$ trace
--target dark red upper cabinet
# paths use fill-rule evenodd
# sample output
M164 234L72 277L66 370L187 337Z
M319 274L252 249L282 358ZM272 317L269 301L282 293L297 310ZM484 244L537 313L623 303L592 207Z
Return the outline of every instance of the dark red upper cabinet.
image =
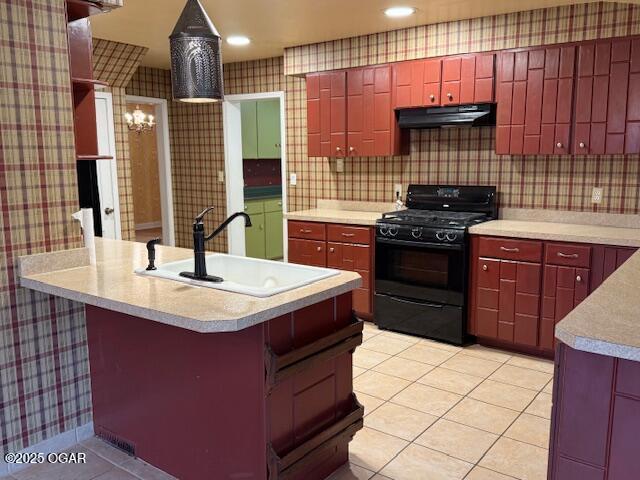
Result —
M395 97L394 108L406 108L428 106L439 106L441 101L440 97L441 83L441 75L442 63L441 59L429 59L427 60L417 60L397 63L393 65L393 81L395 93Z
M640 153L640 39L619 39L587 42L578 46L578 56L575 123L573 150L576 154L626 154Z
M490 103L494 101L494 72L495 54L476 54L459 57L450 57L442 60L442 79L441 100L442 106L451 105L481 103Z
M402 142L393 108L392 91L392 74L390 65L358 68L342 71L334 71L307 75L307 110L308 156L338 157L355 156L381 156L401 154L406 142Z
M346 71L333 71L307 75L307 118L308 140L308 156L344 156L346 152Z
M570 154L571 110L572 106L575 50L573 46L560 47L501 52L498 56L497 91L498 108L497 112L496 149L497 154Z
M392 105L392 73L390 65L352 69L347 71L347 156L370 156L399 154L399 140L400 134Z

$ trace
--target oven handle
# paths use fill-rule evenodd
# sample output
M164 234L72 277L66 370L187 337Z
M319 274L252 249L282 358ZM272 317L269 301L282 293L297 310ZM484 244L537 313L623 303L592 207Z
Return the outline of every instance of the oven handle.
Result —
M381 294L376 294L378 295L385 296L397 302L409 304L441 309L444 308L444 304L439 304L428 302L414 301L406 299L402 297L393 296Z
M415 242L411 241L403 240L380 238L376 238L376 243L382 243L392 245L408 246L417 247L432 248L446 250L455 250L460 251L464 250L464 245L458 244L453 244L425 242Z

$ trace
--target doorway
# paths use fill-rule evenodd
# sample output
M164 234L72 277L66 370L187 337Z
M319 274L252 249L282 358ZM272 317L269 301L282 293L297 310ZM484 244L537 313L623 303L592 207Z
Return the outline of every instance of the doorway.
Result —
M161 238L164 245L175 245L170 153L169 142L167 101L164 99L126 95L126 112L132 112L138 108L147 115L153 115L156 124L153 129L140 132L133 130L128 131L133 208L135 228L135 241L146 242L154 238Z
M287 259L287 229L283 216L286 211L286 146L285 123L285 95L282 91L255 94L227 95L223 104L223 118L226 182L227 213L243 211L249 214L252 220L252 227L246 228L239 222L233 222L228 229L228 250L230 254L275 260Z

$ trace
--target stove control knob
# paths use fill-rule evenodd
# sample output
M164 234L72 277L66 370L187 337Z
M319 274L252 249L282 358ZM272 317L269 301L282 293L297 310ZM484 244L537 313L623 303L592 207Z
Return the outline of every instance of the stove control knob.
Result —
M397 236L398 232L398 228L397 226L393 226L389 228L389 235L393 237Z
M413 238L418 239L422 237L422 234L423 232L421 227L416 227L411 230L411 233L413 237Z
M379 230L380 234L384 236L388 236L389 232L387 227L381 226L380 225Z
M446 240L451 242L455 241L458 237L456 233L447 233L446 236Z
M445 240L446 236L444 232L440 231L438 233L437 231L435 235L438 240L443 241Z

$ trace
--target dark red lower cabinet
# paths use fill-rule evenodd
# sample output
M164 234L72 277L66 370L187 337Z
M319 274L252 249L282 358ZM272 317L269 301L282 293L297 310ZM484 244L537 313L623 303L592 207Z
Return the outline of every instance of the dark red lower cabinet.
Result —
M637 438L640 427L640 363L622 359L579 351L560 343L556 351L556 374L554 382L554 400L552 418L552 431L548 480L635 480L640 478L640 455Z

